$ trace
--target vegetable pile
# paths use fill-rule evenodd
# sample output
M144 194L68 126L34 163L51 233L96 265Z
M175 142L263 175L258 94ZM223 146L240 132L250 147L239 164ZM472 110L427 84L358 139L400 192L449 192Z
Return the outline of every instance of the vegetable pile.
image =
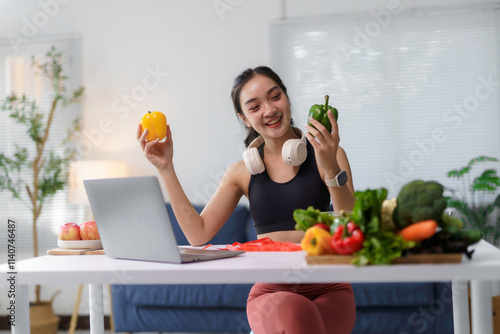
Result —
M471 253L466 247L479 241L482 237L481 231L463 228L464 224L461 219L444 213L446 206L446 200L443 196L443 185L433 181L414 180L404 185L396 198L387 199L388 191L384 188L355 192L356 201L352 213L341 212L335 215L309 207L305 209L296 209L293 214L297 230L306 231L301 243L308 256L315 256L332 254L353 256L352 263L356 265L379 264L390 264L394 258L416 254L465 253L470 259Z

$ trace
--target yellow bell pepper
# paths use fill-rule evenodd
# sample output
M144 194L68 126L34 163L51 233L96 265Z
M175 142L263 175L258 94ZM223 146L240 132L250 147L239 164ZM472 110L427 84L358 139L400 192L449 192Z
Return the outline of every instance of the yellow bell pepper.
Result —
M146 137L147 141L152 141L158 138L160 141L164 139L166 135L167 131L167 121L166 116L162 113L158 111L153 112L149 111L141 119L141 123L143 131L147 128L148 129L148 133Z
M330 233L323 228L318 226L312 226L306 230L305 234L301 242L302 249L306 252L308 256L315 256L319 255L330 254L333 252L330 246L330 241L331 237Z

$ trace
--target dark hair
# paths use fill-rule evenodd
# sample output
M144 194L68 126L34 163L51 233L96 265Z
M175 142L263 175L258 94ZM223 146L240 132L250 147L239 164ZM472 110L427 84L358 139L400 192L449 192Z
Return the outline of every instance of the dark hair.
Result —
M252 78L256 75L263 75L273 80L281 89L288 99L287 90L283 83L281 79L273 70L266 66L261 66L254 68L249 68L245 70L238 75L234 81L231 93L231 96L236 114L238 117L238 114L244 115L241 108L240 99L240 95L242 87ZM246 147L256 138L260 135L256 130L251 127L246 127L247 135L244 141Z

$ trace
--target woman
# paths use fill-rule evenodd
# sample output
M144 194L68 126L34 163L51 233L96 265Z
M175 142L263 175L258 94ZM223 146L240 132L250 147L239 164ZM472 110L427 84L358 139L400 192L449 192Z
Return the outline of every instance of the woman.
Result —
M236 113L246 126L247 131L246 146L261 135L258 150L264 171L257 173L242 160L231 165L224 175L217 190L202 212L198 214L185 194L176 175L172 161L173 151L172 135L169 126L166 140L146 142L147 130L138 129L137 136L146 157L158 170L163 180L175 215L189 242L193 245L203 245L215 235L232 213L242 196L249 198L250 208L259 238L268 237L274 240L300 243L304 232L294 230L293 210L311 205L321 210L327 210L330 200L336 210L351 210L354 203L354 192L348 159L344 151L339 145L338 125L332 113L327 112L332 126L331 134L318 120L310 119L311 126L307 126L307 158L300 164L285 164L282 156L283 148L288 139L301 139L300 131L292 127L291 110L286 88L277 74L267 67L262 66L254 69L247 69L235 79L231 95ZM354 325L355 315L355 304L350 284L266 284L258 283L253 286L248 299L247 312L250 325L255 334L282 333L350 333ZM347 175L347 182L340 180Z

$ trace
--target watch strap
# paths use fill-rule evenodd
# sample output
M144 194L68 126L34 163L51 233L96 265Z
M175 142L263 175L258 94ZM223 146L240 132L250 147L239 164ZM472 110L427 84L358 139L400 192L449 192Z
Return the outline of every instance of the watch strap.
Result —
M345 170L341 170L333 179L326 179L325 177L325 184L329 187L340 187L344 185L347 181L347 174Z

